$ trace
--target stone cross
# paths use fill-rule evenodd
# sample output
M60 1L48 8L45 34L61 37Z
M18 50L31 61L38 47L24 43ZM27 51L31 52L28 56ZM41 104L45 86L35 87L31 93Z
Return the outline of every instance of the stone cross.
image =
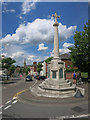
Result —
M59 15L58 17L56 11L54 15L51 16L55 17L55 21L57 24L57 18L61 18L60 17Z

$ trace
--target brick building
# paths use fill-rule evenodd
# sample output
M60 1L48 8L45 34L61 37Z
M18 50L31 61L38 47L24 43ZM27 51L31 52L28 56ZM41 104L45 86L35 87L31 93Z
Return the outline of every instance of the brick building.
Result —
M32 75L36 75L37 73L37 62L33 62L33 64L31 65L27 65L25 66L30 68L30 74Z
M66 70L67 68L71 68L72 66L72 60L71 62L70 55L66 53L61 55L60 56L61 60L65 62L65 66Z

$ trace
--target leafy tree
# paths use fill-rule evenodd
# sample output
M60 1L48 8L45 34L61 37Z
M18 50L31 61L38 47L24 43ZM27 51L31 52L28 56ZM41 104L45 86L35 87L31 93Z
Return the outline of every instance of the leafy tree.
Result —
M24 68L20 67L19 74L23 74L24 72Z
M12 67L11 67L13 63L17 62L13 59L9 57L7 58L3 58L1 61L2 65L2 69L6 69L7 71L6 70L7 77L7 81L8 79L8 75L11 75L10 70Z
M70 54L72 55L70 55L72 60L73 66L77 66L80 71L84 71L84 72L88 71L88 51L89 53L88 48L88 23L86 23L85 25L84 23L83 31L82 32L78 31L75 32L74 39L75 42L73 47L70 47L69 50L71 50Z
M9 69L10 70L10 74L11 76L14 72L16 68L16 66L15 65L11 65Z
M2 59L1 63L2 61L2 66L3 70L5 67L8 71L9 69L10 68L12 64L16 62L15 60L9 57L7 58Z
M43 65L40 63L38 63L37 67L37 71L40 75L40 71L42 70Z
M26 75L27 75L30 70L30 68L28 67L24 69L26 70L25 71Z
M46 63L50 62L53 58L54 57L50 57L45 60Z

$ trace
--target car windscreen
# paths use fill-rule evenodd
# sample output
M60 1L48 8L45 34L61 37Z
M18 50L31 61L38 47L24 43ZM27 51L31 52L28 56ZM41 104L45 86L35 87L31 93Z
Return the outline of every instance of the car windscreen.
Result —
M31 76L27 76L26 78L31 78Z

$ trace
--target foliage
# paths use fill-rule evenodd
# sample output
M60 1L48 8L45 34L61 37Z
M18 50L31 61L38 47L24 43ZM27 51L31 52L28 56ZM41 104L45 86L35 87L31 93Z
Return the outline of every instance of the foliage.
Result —
M54 57L50 57L45 60L46 63L50 62L53 58Z
M20 67L19 74L23 74L23 68Z
M86 72L81 72L81 76L84 78L88 78L88 73Z
M28 73L30 70L30 68L28 67L24 69L26 70L25 71L26 75L28 75Z
M15 66L11 65L16 62L15 60L9 57L7 58L3 58L1 61L2 65L2 69L5 69L5 67L7 71L7 75L11 75L15 69ZM11 71L12 69L12 73Z
M72 51L70 53L72 54L70 55L73 65L77 67L79 67L77 68L81 71L88 71L88 51L89 53L88 48L88 23L86 23L85 25L84 23L83 31L82 32L78 31L75 32L74 39L75 42L73 47L71 47L68 49Z
M29 67L23 68L25 67L16 67L20 69L17 69L17 73L21 74L26 73L26 76L30 70L30 68Z
M12 64L16 62L15 60L9 57L7 58L2 59L1 64L2 62L2 68L6 68L8 70L11 66Z
M10 74L11 76L14 72L16 68L16 66L15 65L11 65L9 69L10 70Z
M37 67L37 71L39 74L42 69L43 65L40 63L38 63Z

